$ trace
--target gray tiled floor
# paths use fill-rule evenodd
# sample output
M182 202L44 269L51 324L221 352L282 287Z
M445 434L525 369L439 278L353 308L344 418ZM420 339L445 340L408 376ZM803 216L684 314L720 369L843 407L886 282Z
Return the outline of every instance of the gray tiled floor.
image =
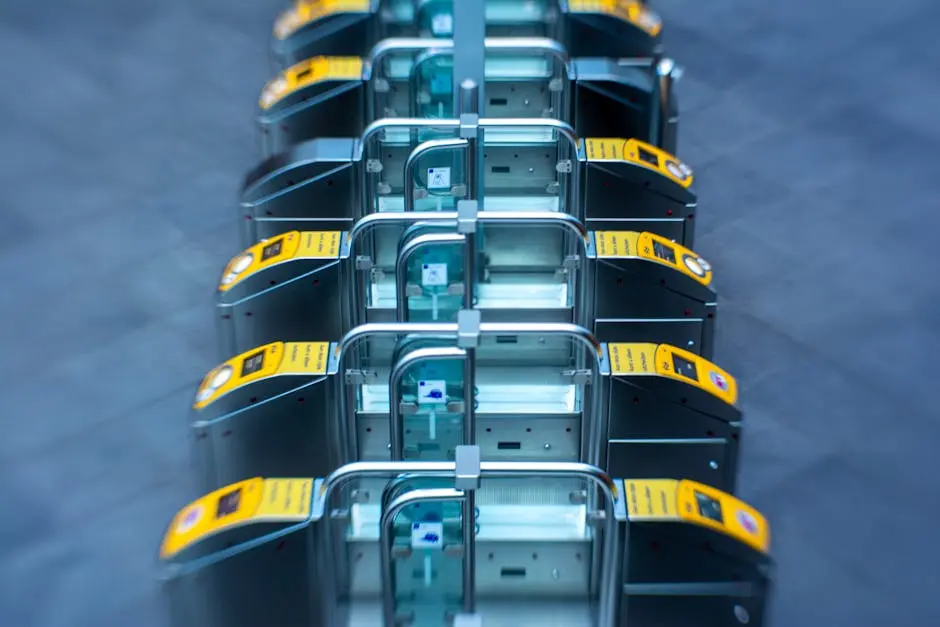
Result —
M753 2L749 0L657 0L669 27L670 48L689 70L683 82L682 155L698 168L701 207L698 248L715 264L723 296L718 360L740 376L749 427L744 454L743 494L770 515L779 565L775 626L940 624L940 543L933 537L940 508L935 449L940 440L940 412L934 405L936 351L940 351L940 281L931 270L938 228L936 156L940 151L940 5L930 0ZM0 421L0 623L16 627L163 625L152 581L155 546L168 517L189 497L186 410L197 379L214 361L209 302L219 268L237 246L234 196L241 174L254 160L251 108L267 69L265 43L277 1L166 0L29 2L13 0L0 4L0 155L0 270L7 278L0 294Z

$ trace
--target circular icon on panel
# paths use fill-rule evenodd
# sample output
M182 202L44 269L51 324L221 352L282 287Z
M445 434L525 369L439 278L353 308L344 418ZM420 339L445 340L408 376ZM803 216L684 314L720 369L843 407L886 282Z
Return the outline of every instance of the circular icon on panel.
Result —
M709 378L713 385L718 389L725 392L728 388L728 383L726 378L722 374L713 371L709 373Z
M661 20L659 16L651 11L647 10L641 10L637 17L637 21L639 26L644 29L651 30L657 28L661 25Z
M230 272L223 276L221 283L223 285L227 285L233 282L237 278L237 274Z
M665 166L667 170L670 174L676 178L681 179L686 178L685 174L676 162L672 161L666 161Z
M253 259L252 253L244 253L237 258L232 264L231 269L231 273L237 274L242 272L249 267Z
M743 510L738 510L736 513L736 518L741 527L750 534L756 536L759 532L759 525L756 519L749 513Z
M192 530L201 519L204 513L204 506L197 504L189 507L181 516L175 530L176 534L184 534Z
M209 382L208 388L211 390L216 390L227 382L230 378L232 374L232 367L227 365L218 369L212 376Z
M701 264L699 259L690 255L685 255L683 258L683 262L687 269L696 276L703 278L707 275L707 271Z

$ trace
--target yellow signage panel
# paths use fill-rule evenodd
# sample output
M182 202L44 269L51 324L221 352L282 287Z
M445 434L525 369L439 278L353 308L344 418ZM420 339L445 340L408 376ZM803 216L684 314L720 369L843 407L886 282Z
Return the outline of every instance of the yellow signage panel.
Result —
M620 138L585 138L585 153L588 161L625 161L625 151L627 140Z
M654 37L662 31L662 21L660 17L638 0L569 0L568 5L570 13L598 13L610 16L632 24Z
M341 235L341 231L310 231L300 233L300 244L296 256L297 258L318 259L335 259L339 257L340 249Z
M770 552L770 531L768 522L757 510L731 495L709 486L688 480L682 480L679 484L677 493L679 517L684 521L713 529L730 536L762 553Z
M223 292L231 289L247 278L264 269L291 259L338 259L340 250L341 231L292 231L254 245L232 259L223 272L218 289Z
M595 236L596 257L601 258L627 258L637 256L638 244L640 233L631 231L596 231Z
M652 343L610 343L608 347L608 353L612 375L650 375L655 374L655 362L657 345Z
M279 15L275 22L274 29L274 34L277 39L283 40L310 23L328 16L341 13L366 13L370 11L370 0L297 0L291 8Z
M635 139L613 138L585 138L584 143L584 151L588 162L618 161L631 163L655 171L686 189L690 188L694 181L693 171L690 167L675 156L651 144Z
M279 73L277 77L268 82L262 90L259 100L259 107L266 110L285 97L312 84L328 81L348 81L361 80L363 69L362 59L358 57L329 57L319 56L301 62Z
M625 494L628 518L632 521L674 520L678 519L677 502L677 493L679 481L675 480L633 480L624 482Z
M247 351L225 362L208 373L199 386L194 404L194 409L203 409L217 399L237 388L253 381L274 375L278 372L285 350L285 344L281 342L276 342Z
M278 370L279 374L297 374L326 375L329 357L330 342L290 342L285 345L285 356Z
M312 508L312 495L313 479L265 479L263 492L257 512L252 519L256 521L271 520L281 522L306 520L310 515Z

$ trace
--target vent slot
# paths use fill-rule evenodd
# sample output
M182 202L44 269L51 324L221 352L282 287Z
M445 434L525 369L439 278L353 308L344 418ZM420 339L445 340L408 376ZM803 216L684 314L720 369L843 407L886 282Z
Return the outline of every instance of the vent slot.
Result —
M500 571L501 578L513 578L517 579L526 577L526 568L522 567L503 567Z

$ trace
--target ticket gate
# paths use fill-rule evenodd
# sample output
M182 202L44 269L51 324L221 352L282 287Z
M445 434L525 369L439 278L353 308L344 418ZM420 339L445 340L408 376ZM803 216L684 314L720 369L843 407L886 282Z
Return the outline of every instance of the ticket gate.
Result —
M589 58L567 59L567 52L551 39L490 39L485 42L486 54L485 117L554 118L570 123L580 136L604 136L633 137L676 154L678 113L673 83L680 73L673 60ZM455 118L452 59L453 41L397 39L381 41L365 60L359 57L317 57L304 60L282 71L264 86L259 99L259 124L263 157L274 155L300 142L321 137L358 137L377 119L390 117L421 118Z
M673 344L708 358L712 358L717 307L710 265L694 252L654 234L629 231L587 232L568 215L553 213L480 213L477 246L480 253L468 288L465 266L467 239L456 232L458 212L418 213L378 213L361 220L351 232L325 231L290 232L254 245L232 259L226 266L215 297L219 352L222 359L273 341L301 341L315 333L325 337L337 337L363 322L422 321L453 321L462 305L465 290L470 288L485 321L571 322L589 328L601 342L649 341Z
M471 449L456 463L379 462L350 464L321 479L251 478L213 492L183 508L170 523L160 549L163 588L173 627L300 627L476 625L534 627L557 624L573 627L731 627L764 625L772 567L769 524L759 512L727 493L690 481L612 479L600 469L581 464L541 462L473 462ZM377 491L360 488L368 480L382 480Z
M648 231L694 249L694 213L696 205L691 168L663 150L634 139L577 138L570 126L556 120L480 118L478 128L484 133L482 173L466 157L471 141L456 134L474 133L458 120L383 119L372 124L360 139L316 139L303 142L262 162L246 176L241 193L245 247L292 230L348 230L361 216L384 211L417 211L453 209L458 200L474 195L468 184L482 179L484 209L504 211L554 211L572 214L592 229ZM452 135L420 142L411 136L431 130ZM531 134L534 129L545 130L540 139ZM522 135L514 134L520 128L529 131Z
M570 324L477 323L479 331L459 323L373 323L356 328L338 342L275 342L234 357L205 375L194 403L193 442L200 480L207 490L261 473L293 476L325 473L345 462L360 460L410 459L437 460L452 458L454 449L473 433L487 459L581 461L632 471L630 476L688 478L734 492L742 416L737 407L737 384L729 374L708 360L673 346L638 343L600 345L587 330ZM480 340L472 364L456 339L475 333Z
M275 66L283 68L316 55L363 56L380 40L391 37L435 37L448 38L453 36L452 0L300 0L277 17L273 30L272 50ZM662 21L656 13L637 0L549 0L524 1L517 0L486 0L486 34L490 37L545 37L557 40L576 56L617 58L654 56L661 51Z

